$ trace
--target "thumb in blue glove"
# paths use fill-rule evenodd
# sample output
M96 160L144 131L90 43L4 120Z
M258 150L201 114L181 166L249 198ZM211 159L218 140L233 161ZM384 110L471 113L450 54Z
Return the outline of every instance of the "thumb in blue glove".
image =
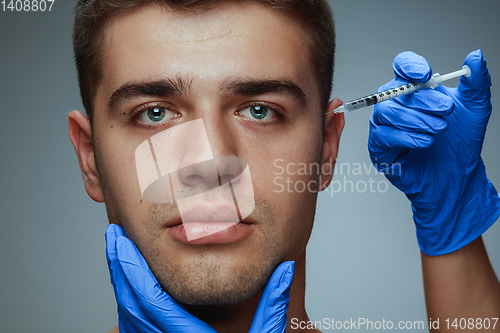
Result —
M125 235L121 227L111 224L108 228L106 233L108 264L118 306L120 332L206 332L214 333L215 331L208 325L195 317L190 313L179 303L164 292L136 247ZM289 300L289 292L293 278L294 262L285 262L278 267L269 280L263 292L254 317L250 332L254 333L259 332L285 332L287 322L286 317Z

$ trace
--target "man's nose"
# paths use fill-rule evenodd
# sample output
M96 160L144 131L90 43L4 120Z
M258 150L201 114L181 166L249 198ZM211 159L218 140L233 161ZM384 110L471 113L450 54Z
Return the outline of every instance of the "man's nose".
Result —
M216 162L219 176L219 181L221 185L233 181L237 177L241 175L245 167L244 160L235 156L218 156L215 158Z
M183 186L192 187L197 187L201 190L207 191L220 185L215 161L214 159L205 161L189 165L178 170L178 176Z
M185 167L180 167L178 173L179 179L184 186L198 189L194 192L209 190L228 182L240 175L243 170L241 162L236 156L235 141L230 126L220 114L213 114L202 117L202 119L209 145L203 144L204 147L210 146L212 159L196 163L191 162L200 160L196 157L201 153L197 147L190 147L184 153L180 166L185 165Z
M205 161L187 166L178 170L178 177L185 186L196 187L201 187L205 190L211 189L229 182L233 180L243 172L245 166L243 160L235 156L216 156L215 159Z

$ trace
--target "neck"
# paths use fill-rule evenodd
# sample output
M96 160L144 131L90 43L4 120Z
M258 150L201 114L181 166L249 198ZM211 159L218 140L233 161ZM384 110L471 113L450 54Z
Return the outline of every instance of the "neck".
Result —
M198 318L212 327L219 333L234 332L248 332L251 326L262 292L258 294L246 301L238 304L215 306L186 306L186 308ZM305 251L301 257L296 260L294 277L290 292L290 298L289 309L287 313L287 331L299 332L291 329L291 319L296 317L298 321L309 321L305 308ZM314 333L320 331L310 331ZM302 332L309 332L305 330Z

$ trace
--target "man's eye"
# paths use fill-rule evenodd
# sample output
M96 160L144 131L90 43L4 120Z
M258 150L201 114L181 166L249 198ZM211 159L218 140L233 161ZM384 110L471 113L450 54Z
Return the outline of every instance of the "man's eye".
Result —
M239 112L242 115L249 118L257 120L271 120L276 117L276 113L274 110L267 106L261 105L254 105L256 106L251 106L244 109Z
M177 117L176 113L166 108L162 107L152 107L140 113L139 119L143 122L149 124L157 124L171 119Z

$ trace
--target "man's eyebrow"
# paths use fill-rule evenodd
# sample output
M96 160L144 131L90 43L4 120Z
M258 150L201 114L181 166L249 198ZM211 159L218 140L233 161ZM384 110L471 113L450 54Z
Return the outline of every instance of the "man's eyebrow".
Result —
M153 96L164 97L179 96L187 94L191 88L191 82L179 78L175 79L167 79L148 82L132 83L126 83L114 91L111 96L108 103L110 110L114 110L120 103L128 99L131 99L135 97L146 96Z
M294 97L300 105L305 106L307 103L307 97L301 88L294 82L288 79L265 80L245 79L238 79L230 78L232 79L227 79L221 84L220 88L221 94L228 96L236 95L251 96L269 93L285 94Z

